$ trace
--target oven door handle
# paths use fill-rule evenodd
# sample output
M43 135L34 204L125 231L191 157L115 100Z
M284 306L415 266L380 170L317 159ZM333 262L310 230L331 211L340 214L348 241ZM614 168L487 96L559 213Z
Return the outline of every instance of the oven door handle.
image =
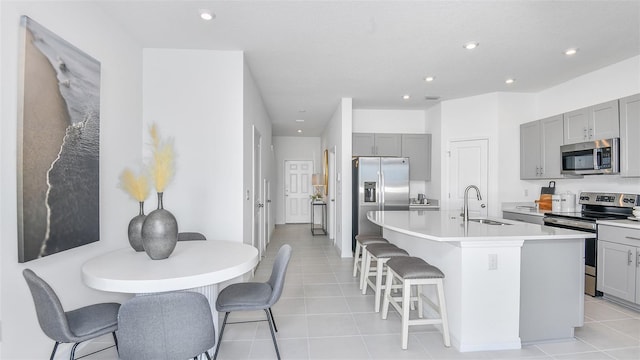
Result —
M549 217L545 217L543 220L545 225L550 224L550 226L556 225L560 226L571 227L580 229L584 229L595 233L596 227L595 223L579 221L565 219L561 218Z

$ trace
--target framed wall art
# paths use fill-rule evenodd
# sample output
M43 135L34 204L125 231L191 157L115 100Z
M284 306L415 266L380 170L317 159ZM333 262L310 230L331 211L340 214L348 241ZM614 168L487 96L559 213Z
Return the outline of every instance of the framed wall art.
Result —
M22 263L97 241L100 233L99 219L100 73L100 63L30 18L23 15L21 19L22 40L19 87L17 183L18 213L18 260Z

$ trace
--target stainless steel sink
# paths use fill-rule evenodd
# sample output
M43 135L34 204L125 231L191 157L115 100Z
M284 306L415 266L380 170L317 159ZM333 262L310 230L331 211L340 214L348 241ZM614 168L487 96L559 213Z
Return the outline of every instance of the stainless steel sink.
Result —
M481 218L476 218L474 219L469 219L469 221L472 221L477 222L482 224L493 225L511 225L511 224L489 219Z

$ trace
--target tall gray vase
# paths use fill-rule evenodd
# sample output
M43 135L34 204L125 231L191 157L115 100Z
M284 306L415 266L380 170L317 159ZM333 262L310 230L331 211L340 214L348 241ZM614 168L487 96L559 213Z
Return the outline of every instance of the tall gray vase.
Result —
M158 208L147 215L142 226L142 235L144 250L151 259L155 260L159 260L168 258L175 248L177 241L178 227L176 219L172 213L163 208L163 192L158 192Z
M136 252L140 252L144 251L142 236L142 225L146 218L144 211L144 202L140 201L139 204L139 215L135 216L130 222L128 228L128 236L129 242L131 246Z

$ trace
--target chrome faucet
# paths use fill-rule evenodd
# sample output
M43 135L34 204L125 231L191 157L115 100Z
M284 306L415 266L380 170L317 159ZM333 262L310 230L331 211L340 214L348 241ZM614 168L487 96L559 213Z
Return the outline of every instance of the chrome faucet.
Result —
M479 188L477 186L473 185L468 185L470 186L467 186L464 192L464 199L463 216L463 220L466 224L467 223L469 218L468 213L468 193L471 188L475 189L476 191L477 196L477 200L482 200L482 199Z

